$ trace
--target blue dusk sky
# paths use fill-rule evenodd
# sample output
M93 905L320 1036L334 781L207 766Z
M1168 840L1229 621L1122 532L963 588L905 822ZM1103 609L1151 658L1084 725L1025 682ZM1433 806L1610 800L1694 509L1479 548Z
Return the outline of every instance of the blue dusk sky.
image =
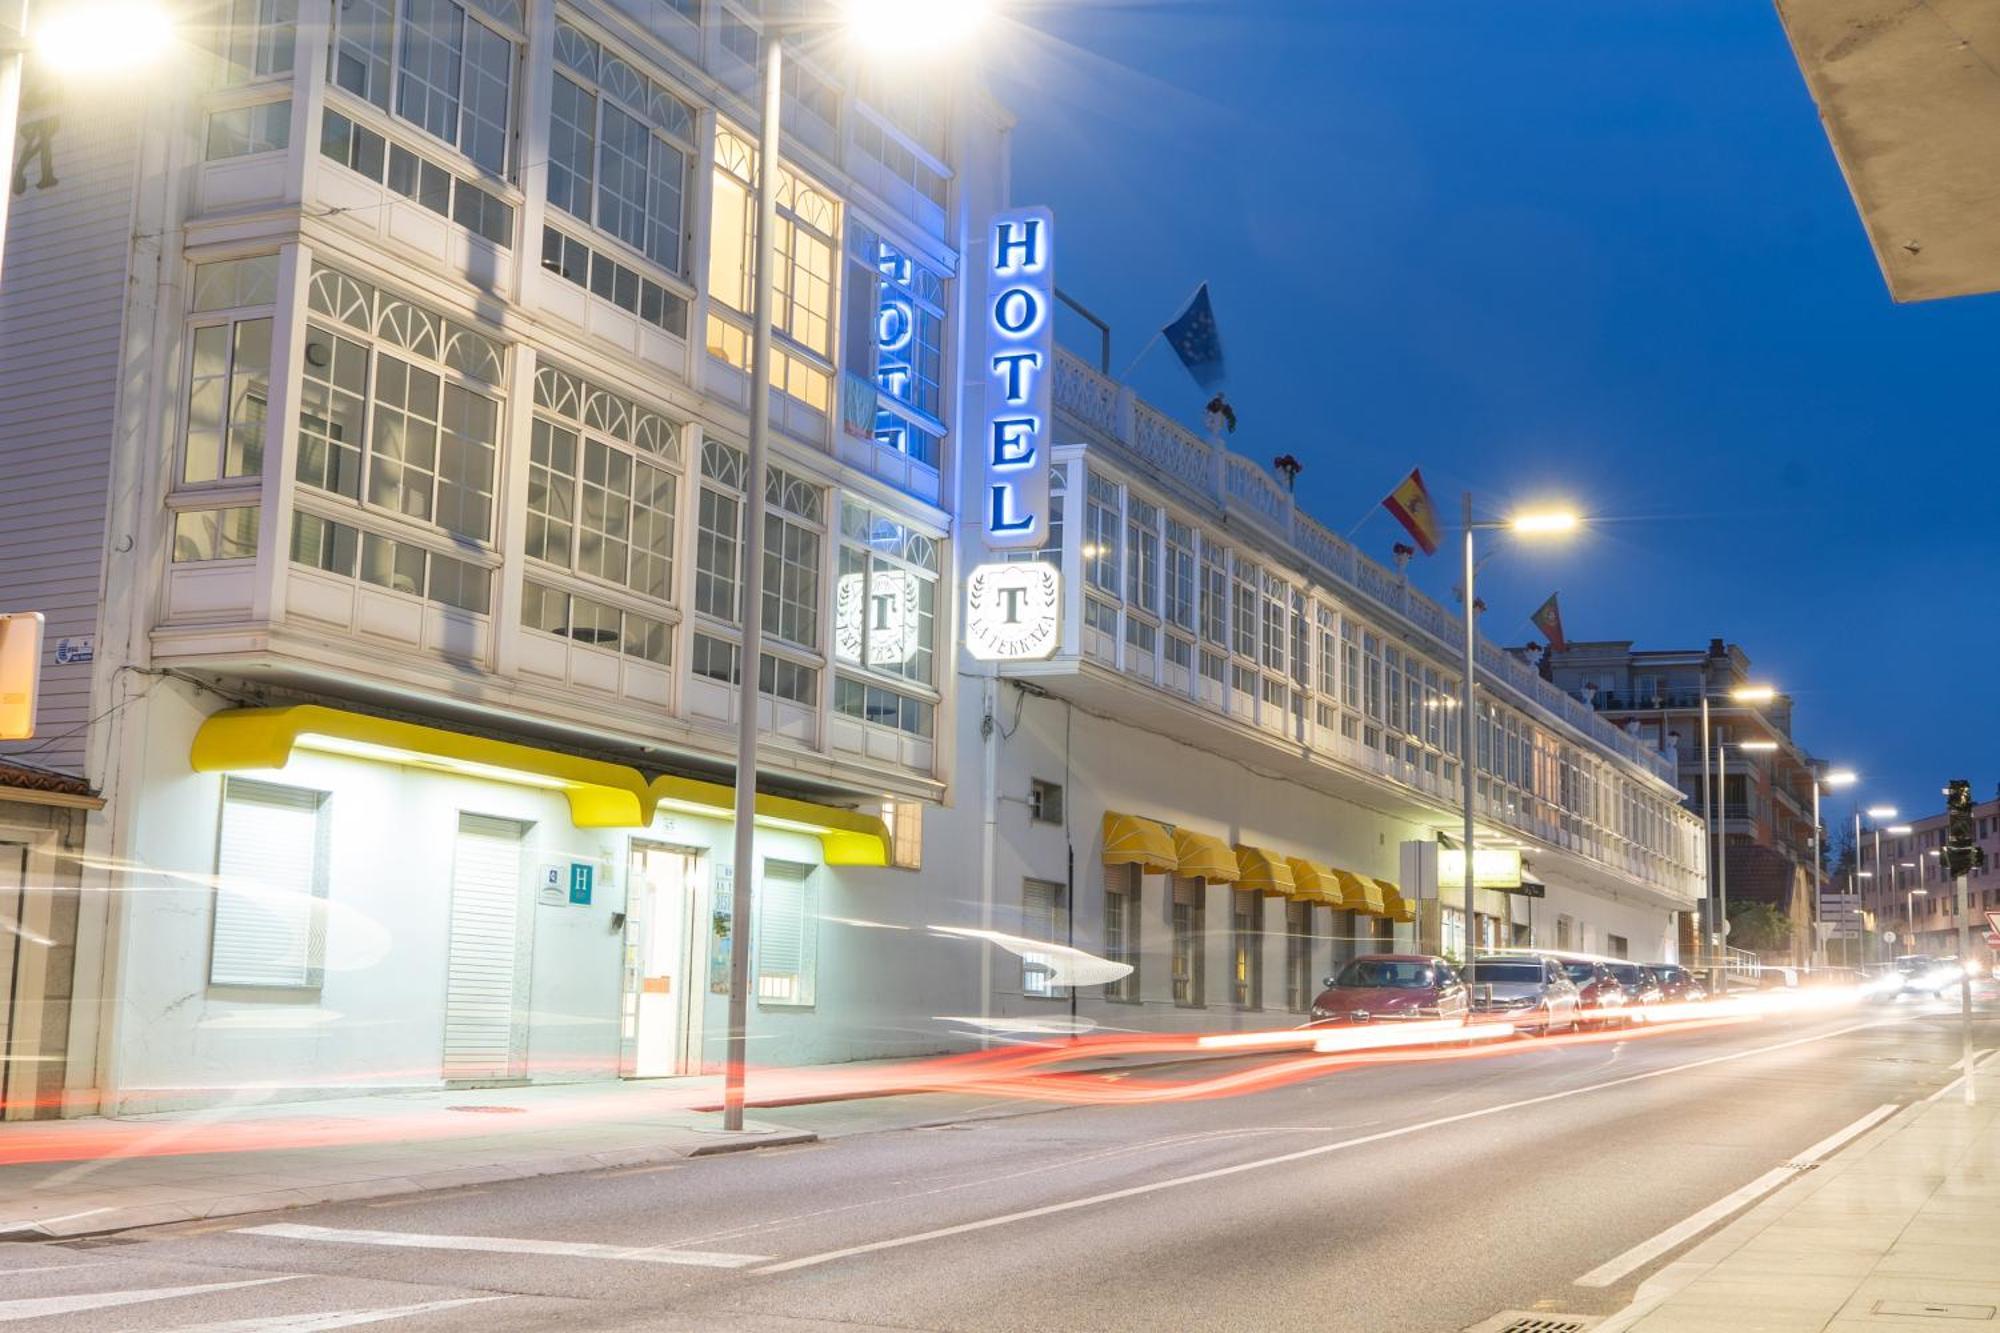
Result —
M1301 459L1300 504L1383 562L1403 533L1377 503L1412 466L1421 466L1439 507L1454 516L1467 488L1487 516L1524 502L1564 498L1592 517L1587 537L1537 548L1498 535L1480 581L1487 636L1512 645L1539 638L1526 616L1558 589L1570 639L1634 639L1640 648L1699 647L1717 635L1744 647L1757 673L1796 697L1795 734L1808 750L1861 771L1860 799L1896 803L1907 816L1941 811L1943 780L1963 775L1983 800L1995 791L2000 617L1988 602L2000 477L1992 414L2000 296L1898 307L1890 299L1773 8L1759 0L1040 0L982 53L1016 115L1013 198L1055 210L1060 285L1112 324L1117 375L1203 279L1210 282L1241 425L1232 446L1262 463L1288 451ZM1129 375L1140 394L1194 424L1205 398L1161 343ZM1412 575L1448 605L1456 573L1449 546Z

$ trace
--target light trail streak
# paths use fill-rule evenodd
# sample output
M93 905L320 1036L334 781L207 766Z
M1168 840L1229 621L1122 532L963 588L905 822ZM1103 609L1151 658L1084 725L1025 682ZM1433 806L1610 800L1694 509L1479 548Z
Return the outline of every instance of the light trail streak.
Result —
M1500 1059L1525 1052L1622 1043L1827 1011L1856 1003L1857 991L1757 995L1638 1011L1636 1024L1521 1040L1505 1020L1440 1020L1231 1033L1096 1032L1063 1037L1037 1033L1035 1040L986 1050L866 1067L752 1069L749 1105L762 1108L893 1095L949 1094L1050 1104L1109 1106L1211 1100L1268 1091L1356 1069L1401 1064ZM260 1105L254 1089L240 1089L243 1105L205 1110L202 1122L48 1121L21 1123L0 1140L0 1165L303 1149L474 1137L494 1132L491 1119L454 1114L448 1106L388 1105L379 1116L315 1110L312 1104ZM658 1113L710 1112L718 1108L713 1082L689 1080L642 1088L623 1086L616 1095L538 1104L533 1090L463 1094L467 1101L504 1102L520 1110L506 1123L508 1132L556 1129ZM1166 1066L1232 1055L1280 1057L1195 1078L1165 1076ZM378 1074L376 1080L407 1093L412 1083L435 1084L436 1069ZM1104 1068L1105 1063L1155 1056L1153 1064Z

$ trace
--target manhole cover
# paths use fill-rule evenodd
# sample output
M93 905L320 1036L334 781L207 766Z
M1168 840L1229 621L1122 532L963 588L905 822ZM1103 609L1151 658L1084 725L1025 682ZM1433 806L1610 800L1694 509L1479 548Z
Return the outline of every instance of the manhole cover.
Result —
M1903 1317L1922 1317L1958 1320L1994 1320L1997 1307L1987 1304L1932 1302L1894 1299L1882 1299L1873 1304L1871 1314Z
M524 1113L525 1108L513 1106L499 1105L458 1105L446 1107L447 1111L490 1114Z
M1463 1333L1583 1333L1600 1322L1599 1317L1545 1312L1512 1310L1503 1311L1489 1319L1467 1329Z

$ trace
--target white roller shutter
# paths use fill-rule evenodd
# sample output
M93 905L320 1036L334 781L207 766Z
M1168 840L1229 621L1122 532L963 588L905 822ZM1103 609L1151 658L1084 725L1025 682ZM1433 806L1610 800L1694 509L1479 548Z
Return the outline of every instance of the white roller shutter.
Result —
M231 778L226 781L219 846L210 972L211 984L302 988L319 986L322 975L326 847L323 793Z
M515 821L461 813L455 851L449 932L443 1073L448 1080L507 1078L521 1072L525 1027L518 997L523 824Z
M757 894L757 928L755 937L757 998L763 1004L809 1006L814 1003L816 960L816 907L812 900L812 866L767 859Z

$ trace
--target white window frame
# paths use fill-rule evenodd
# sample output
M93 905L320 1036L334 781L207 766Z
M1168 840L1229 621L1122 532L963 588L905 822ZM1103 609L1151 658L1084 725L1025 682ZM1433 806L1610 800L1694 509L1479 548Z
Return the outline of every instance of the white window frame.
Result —
M330 798L327 792L226 776L219 794L215 862L216 866L207 985L305 991L320 989L324 981L325 905L329 890ZM265 863L238 867L232 854L232 805L239 809L256 804L291 808L294 813L309 813L313 823L308 883L281 886L272 882L273 867ZM270 932L274 920L287 948L296 950L296 960L280 957L261 971L233 967L228 958L236 951L257 948L256 934ZM297 844L287 839L280 850L298 851Z

